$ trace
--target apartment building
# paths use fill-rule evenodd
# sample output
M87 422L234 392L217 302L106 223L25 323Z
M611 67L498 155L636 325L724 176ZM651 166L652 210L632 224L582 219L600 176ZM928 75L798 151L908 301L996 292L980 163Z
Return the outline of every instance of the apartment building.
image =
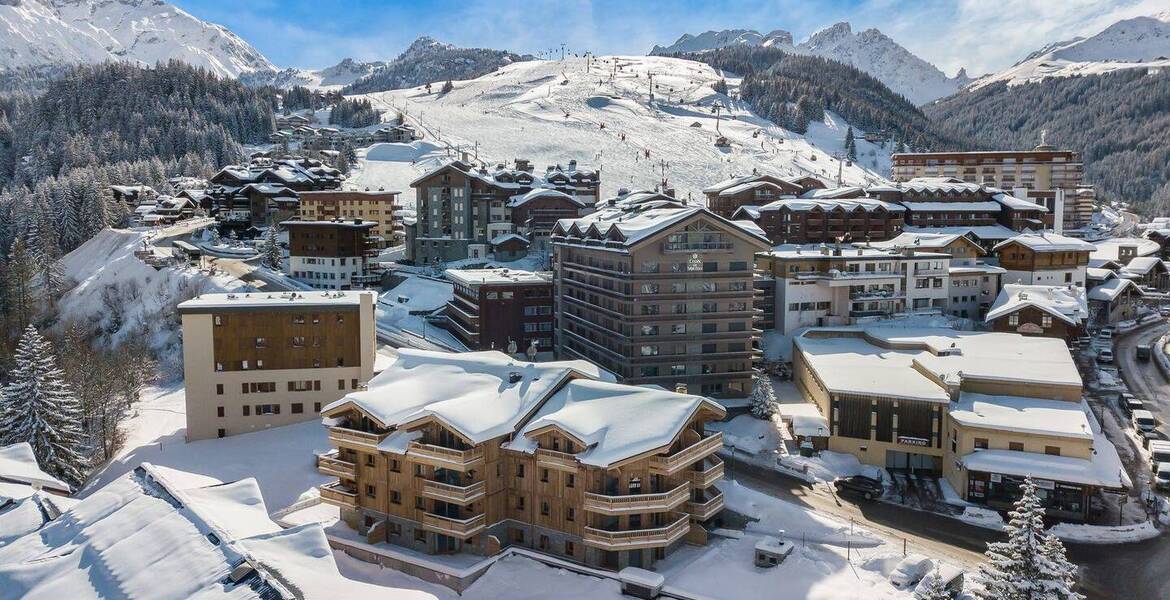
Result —
M933 228L954 227L983 227L1001 225L1015 231L1042 229L1052 223L1051 209L1027 199L1023 199L996 188L968 182L952 177L921 177L866 188L866 193L883 201L898 204L905 207L906 226Z
M296 219L302 221L331 221L336 219L351 220L357 219L375 222L370 237L379 249L402 244L405 236L401 220L395 217L395 209L399 191L357 191L327 190L299 192L299 204L296 214Z
M901 233L905 220L906 209L901 205L865 197L861 188L837 188L828 190L814 189L796 198L779 199L761 206L743 205L735 211L732 218L750 220L758 225L774 244L794 244L878 241L891 239Z
M381 280L381 267L369 259L377 255L379 242L370 234L379 223L360 219L348 220L337 219L326 221L287 221L282 224L289 231L289 272L292 277L319 289L347 290L377 283Z
M300 192L316 190L330 190L339 188L343 178L340 171L313 159L303 158L289 158L273 159L258 156L247 164L226 166L213 176L200 198L201 207L220 222L221 229L233 229L242 235L249 227L258 226L263 227L292 217L297 211Z
M775 330L787 334L801 328L843 325L910 312L942 312L946 309L950 285L949 274L950 256L938 252L920 251L910 248L903 251L857 245L782 245L756 255L756 269L774 278L775 308Z
M514 343L516 350L510 354L521 352L549 352L553 350L555 316L553 294L552 274L503 268L499 269L448 269L444 274L453 283L454 293L444 313L448 329L466 346L474 350L494 350L507 351Z
M340 516L363 544L391 544L427 553L468 553L491 556L510 545L527 547L587 565L616 570L631 566L649 568L685 543L705 544L707 525L717 524L724 498L716 484L723 478L723 464L716 454L722 443L720 433L707 434L705 424L726 416L723 408L705 397L615 383L612 375L585 361L527 363L494 351L455 354L401 349L395 362L365 388L324 408L330 442L338 451L319 458L319 471L339 479L320 487L321 499L340 508Z
M1003 283L1019 283L1033 285L1073 285L1084 287L1090 255L1096 247L1085 241L1047 232L1022 234L999 243L993 248L1000 266L1005 269Z
M376 342L374 324L375 297L372 292L288 292L284 293L204 294L178 305L182 322L187 441L246 433L319 418L322 407L365 384L373 375Z
M964 500L1000 510L1010 509L1023 479L1031 476L1042 490L1041 501L1052 518L1085 520L1095 497L1104 490L1119 491L1131 486L1115 449L1083 401L1081 377L1063 340L1050 337L1028 337L1014 333L966 332L936 328L853 327L809 330L794 339L794 369L796 386L829 421L828 449L855 455L861 462L898 471L922 471L941 474Z
M981 258L987 253L981 244L977 243L971 233L935 233L922 231L904 232L890 241L872 243L875 247L891 249L904 252L908 249L925 252L943 253L951 257L948 270L949 278L950 296L946 305L946 313L956 317L981 320L992 305L1000 291L1002 275L1006 272L1002 267L985 263Z
M570 161L567 167L549 166L543 174L536 174L530 161L518 159L512 169L500 164L491 170L460 161L451 162L416 179L410 186L415 189L417 217L414 223L406 225L407 244L406 258L416 264L427 264L472 258L488 258L492 241L504 235L525 233L536 238L544 237L552 219L579 216L591 211L599 196L600 180L598 172L578 167L576 161ZM538 190L549 190L561 193L530 193Z
M592 361L618 375L627 384L657 384L674 390L679 384L706 396L745 396L751 393L755 341L761 332L753 325L758 312L754 307L753 254L768 248L768 241L753 228L727 220L702 207L684 204L659 192L635 192L605 202L605 207L585 217L559 221L553 231L558 356Z
M986 316L985 322L990 330L1061 338L1067 343L1085 334L1085 327L1090 316L1085 288L1073 285L1057 286L1006 284Z
M897 153L892 156L892 179L904 182L923 177L946 177L1005 190L1026 189L1016 197L1041 203L1054 215L1057 211L1055 204L1058 189L1063 195L1063 223L1066 228L1078 228L1091 222L1095 198L1092 188L1083 183L1083 163L1078 153L1056 149L1052 146L1041 144L1031 151L944 152Z
M812 177L781 177L759 173L753 169L753 174L746 176L735 176L707 187L702 190L707 199L707 208L719 216L731 219L738 209L744 206L763 206L785 197L790 198L798 196L810 190L821 189L826 187L822 181Z

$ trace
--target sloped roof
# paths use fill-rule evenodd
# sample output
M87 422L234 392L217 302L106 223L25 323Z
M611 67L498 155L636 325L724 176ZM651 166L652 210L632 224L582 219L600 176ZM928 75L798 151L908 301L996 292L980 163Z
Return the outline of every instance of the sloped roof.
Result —
M30 444L25 441L0 448L0 480L5 480L43 487L67 493L71 491L70 486L41 469Z
M1055 252L1086 251L1091 252L1095 249L1094 245L1083 240L1048 232L1033 233L1029 232L1020 234L996 244L993 250L997 250L1012 243L1017 243L1037 252Z
M1115 300L1129 289L1131 289L1141 295L1145 295L1133 280L1119 277L1108 280L1089 291L1088 296L1090 300L1109 302Z
M757 209L762 212L771 211L776 211L786 208L793 211L808 211L818 208L825 211L829 211L839 208L846 211L851 211L859 208L867 212L872 212L880 208L890 212L903 212L907 209L901 205L870 198L839 198L827 197L809 198L803 196L799 198L781 199L762 206Z
M1027 307L1034 307L1070 325L1078 325L1088 318L1088 306L1084 289L1077 286L1057 286L1010 284L1005 284L985 317L985 321L989 322Z
M556 198L570 202L582 208L587 207L586 203L575 197L558 190L546 188L537 188L523 194L513 196L509 199L508 206L514 208L522 206L532 200L539 198Z

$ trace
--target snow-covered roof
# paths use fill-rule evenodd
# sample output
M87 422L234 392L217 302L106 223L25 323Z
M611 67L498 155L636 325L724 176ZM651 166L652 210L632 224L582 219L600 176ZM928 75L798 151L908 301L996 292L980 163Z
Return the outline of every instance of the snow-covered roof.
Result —
M1002 209L1002 205L994 201L956 202L916 202L907 201L902 204L906 209L912 212L998 212Z
M1033 434L1089 440L1093 440L1093 432L1081 403L1066 401L1002 395L989 395L962 391L958 401L949 408L949 415L960 425L1029 434Z
M1092 300L1106 302L1111 302L1116 299L1127 290L1131 288L1139 294L1145 295L1133 280L1124 278L1113 278L1091 289L1088 294L1088 298Z
M314 221L290 220L280 223L286 227L336 227L359 228L371 228L378 225L378 221L373 221L358 219L338 219Z
M981 185L948 177L918 177L907 181L890 184L883 184L866 188L871 192L898 192L907 191L937 193L979 192L984 189Z
M770 188L779 191L785 191L783 187L773 182L765 180L757 180L734 185L723 190L718 193L719 196L733 196L743 192L763 188Z
M207 310L240 307L263 307L286 306L306 307L321 306L337 307L346 306L359 306L363 295L369 295L372 302L374 293L369 291L333 291L317 292L279 292L265 293L261 292L241 293L217 293L203 294L178 304L179 312L206 312Z
M908 256L892 248L882 247L877 244L849 244L831 245L812 243L808 244L783 244L774 246L766 255L781 258L790 258L813 259L817 258L832 259L902 259ZM950 258L948 254L940 253L916 252L914 258L936 257L941 258ZM841 255L833 255L839 247ZM897 273L890 272L890 276L897 276Z
M559 220L557 226L559 230L568 233L575 227L583 236L593 228L597 230L597 236L608 241L620 242L624 246L631 246L696 215L702 215L711 220L725 224L730 229L737 230L749 237L758 240L765 245L770 244L769 240L758 233L759 228L748 229L736 222L728 220L700 206L684 206L664 195L669 201L658 205L653 202L634 203L628 195L613 206L606 206L586 216Z
M1092 459L1058 456L1029 452L1005 450L982 449L963 456L960 460L968 471L986 472L1038 479L1104 487L1112 489L1127 487L1122 468L1113 468L1112 461L1099 458L1097 454Z
M1086 275L1087 279L1098 280L1105 280L1116 277L1118 275L1112 270L1107 268L1087 267L1086 270Z
M0 448L0 481L8 481L40 487L69 494L71 490L69 485L43 471L40 467L30 444L25 441Z
M797 349L830 392L885 396L945 403L951 401L948 393L935 379L956 384L968 379L1013 383L1030 383L1080 387L1082 383L1079 373L1063 340L1045 337L1027 337L1013 333L985 332L966 332L937 328L849 327L828 329L811 329L794 339Z
M1042 205L1026 199L1018 198L1007 193L996 193L992 196L993 200L1008 208L1016 210L1032 210L1042 212L1048 212L1048 208Z
M1010 244L1017 243L1036 252L1057 252L1086 251L1091 252L1095 249L1094 245L1083 240L1048 232L1033 233L1029 232L1020 234L997 244L992 250L997 250Z
M520 207L530 201L539 198L555 198L569 201L582 208L587 207L586 203L577 198L566 193L558 190L547 188L537 188L523 194L512 196L509 200L507 205L512 208Z
M323 408L323 414L352 405L387 427L397 427L432 416L475 444L514 432L523 418L539 406L566 378L577 377L614 381L613 375L586 361L565 361L534 363L516 360L498 351L451 353L404 349L399 350L398 359L384 371L370 380L367 389L353 392Z
M766 232L758 225L754 221L748 220L733 219L732 223L747 231L754 233L757 237L767 238Z
M999 240L1006 240L1019 234L1015 231L1002 225L988 225L984 226L963 226L941 227L926 227L910 226L904 227L903 232L917 232L945 234L950 233L969 234L977 239L990 241Z
M675 393L656 386L633 386L604 381L579 379L570 382L552 396L521 431L523 436L552 425L585 443L586 449L574 455L582 464L607 467L654 450L668 447L700 408L705 407L721 417L726 411L713 401L701 396Z
M284 530L270 519L256 480L251 478L226 484L209 478L144 464L85 498L57 518L30 530L31 520L22 523L26 530L9 537L11 520L0 521L0 539L8 538L0 548L0 589L5 597L35 597L81 599L118 597L132 599L217 597L235 599L339 597L365 599L391 597L415 600L435 600L432 594L413 590L382 587L346 579L339 572L322 527L315 523ZM236 582L229 576L243 565L252 569Z
M1137 256L1148 256L1157 254L1161 251L1161 247L1156 241L1145 238L1127 237L1125 238L1111 238L1091 243L1094 247L1091 254L1091 258L1110 260L1118 260L1120 247L1135 246Z
M800 198L811 199L856 198L865 196L865 189L855 186L843 186L834 188L816 188L808 190L800 195Z
M703 188L702 191L705 194L712 194L717 193L721 195L727 190L735 187L754 182L758 182L769 181L782 187L786 185L791 187L794 191L803 187L798 181L804 178L798 177L780 177L764 174L753 174L744 176L735 176Z
M966 238L972 245L979 247L967 237L965 233L954 232L946 233L939 233L920 231L914 232L904 232L889 240L876 242L870 242L872 246L883 248L892 248L899 249L906 248L941 249L945 248L961 238Z
M445 271L446 277L455 283L472 286L484 284L525 284L548 283L550 279L548 274L505 268L498 268L494 269L449 269Z
M1076 286L1056 286L1013 284L1005 284L985 317L985 321L989 322L1027 307L1033 307L1053 316L1071 325L1079 325L1088 318L1088 308L1086 295L1083 288Z
M514 233L505 233L496 236L489 241L491 245L496 246L503 244L509 241L518 241L522 243L526 246L529 245L528 239L521 235Z
M859 209L870 212L881 209L891 212L903 212L907 209L901 205L870 198L806 198L802 196L801 198L780 199L759 207L759 211L778 211L784 208L794 211L810 211L818 208L825 211L840 209L847 211Z
M1126 266L1122 268L1123 272L1143 275L1147 274L1152 270L1159 266L1164 264L1160 258L1156 256L1139 256L1132 259Z

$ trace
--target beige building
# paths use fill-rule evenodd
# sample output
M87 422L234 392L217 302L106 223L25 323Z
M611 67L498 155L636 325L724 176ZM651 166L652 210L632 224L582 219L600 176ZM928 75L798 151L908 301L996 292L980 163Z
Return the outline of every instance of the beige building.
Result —
M322 407L365 385L373 376L375 353L374 293L370 292L288 292L284 293L204 294L178 305L182 321L184 371L188 441L246 433L319 418Z
M793 363L797 388L818 407L829 423L828 449L855 455L861 462L893 470L924 471L941 475L966 500L1000 509L1010 506L1024 477L1033 477L1041 489L1041 499L1052 517L1086 519L1092 497L1104 489L1115 490L1131 486L1117 453L1082 400L1082 380L1064 342L1056 338L1023 336L1015 333L961 332L947 329L855 328L812 329L794 339Z
M383 248L400 245L406 241L402 222L395 213L398 191L357 191L325 190L302 192L298 193L300 201L296 216L300 221L331 221L337 219L352 221L356 219L376 223L371 232L378 248Z
M724 409L707 398L615 383L612 375L585 361L525 363L495 351L454 354L402 349L394 362L365 388L324 408L330 441L338 450L319 459L319 470L338 479L319 488L323 500L340 508L340 517L353 531L337 534L343 547L352 539L355 556L382 563L379 547L400 546L427 553L468 553L491 556L508 546L529 547L573 561L615 570L631 566L648 568L684 543L705 544L708 526L717 527L724 496L716 485L723 477L723 462L715 455L723 442L720 433L706 433L705 423L725 417Z
M1095 199L1092 188L1083 184L1083 162L1077 152L1057 150L1046 144L1027 151L998 151L899 153L892 155L892 179L903 182L922 177L947 177L1007 190L1026 189L1028 199L1043 205L1055 213L1056 190L1061 190L1064 196L1063 223L1066 228L1078 228L1091 222Z
M684 383L689 391L708 396L742 397L751 394L755 343L761 332L753 324L760 313L754 306L754 254L771 245L758 229L724 219L702 207L685 204L663 193L636 192L610 200L596 212L581 218L560 220L552 231L558 322L557 350L561 357L589 360L617 374L624 383L654 384L673 389Z

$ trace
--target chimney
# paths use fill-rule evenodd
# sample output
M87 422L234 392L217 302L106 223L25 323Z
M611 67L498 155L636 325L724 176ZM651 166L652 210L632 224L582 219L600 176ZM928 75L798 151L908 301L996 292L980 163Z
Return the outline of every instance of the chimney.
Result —
M569 171L575 171L577 166L577 162L576 159L571 159L568 163Z
M680 382L675 384L675 392L681 394L688 394L688 387L686 383Z
M1053 224L1054 232L1059 235L1063 233L1063 225L1065 206L1065 191L1061 188L1055 189L1054 206L1054 211Z

